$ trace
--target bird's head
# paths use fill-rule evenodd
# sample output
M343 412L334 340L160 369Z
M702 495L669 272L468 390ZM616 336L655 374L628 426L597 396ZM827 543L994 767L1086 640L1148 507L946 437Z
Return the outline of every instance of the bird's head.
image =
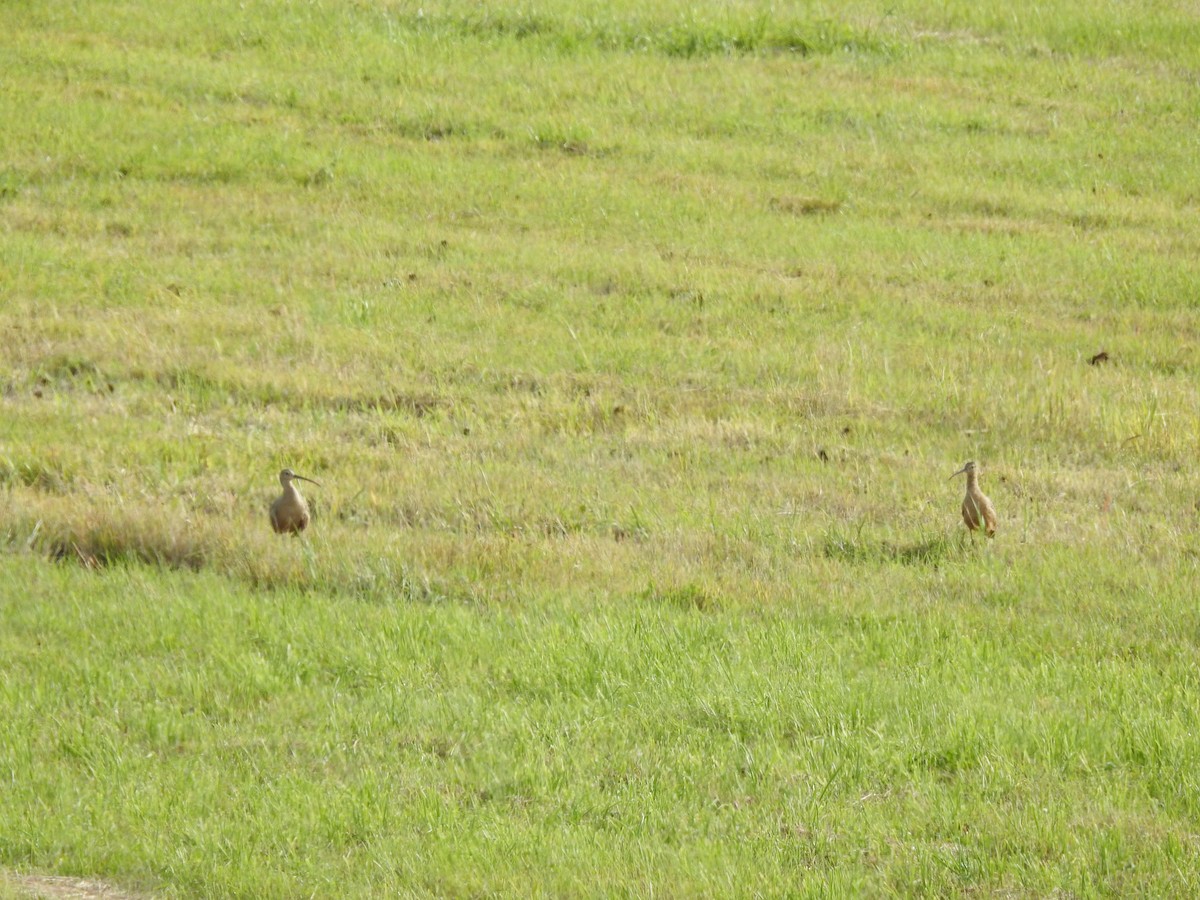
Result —
M977 472L977 463L973 460L969 460L964 464L962 468L953 474L950 478L956 477L958 475L967 473L968 475Z
M304 481L321 486L318 482L297 474L290 468L285 468L280 472L279 479L282 485L285 489L293 479Z

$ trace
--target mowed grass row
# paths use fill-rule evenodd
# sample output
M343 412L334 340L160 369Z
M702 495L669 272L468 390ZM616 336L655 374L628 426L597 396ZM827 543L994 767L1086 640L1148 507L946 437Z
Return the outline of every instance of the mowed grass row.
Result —
M98 877L165 895L956 893L1194 894L1198 875L1194 701L1200 430L1196 310L1196 16L1170 3L1142 10L906 3L792 11L769 5L560 3L286 4L15 6L0 45L0 361L0 614L3 624L0 865ZM965 540L951 471L974 456L1002 519L995 542ZM276 540L265 514L284 464L323 483L304 487L316 517L304 540Z

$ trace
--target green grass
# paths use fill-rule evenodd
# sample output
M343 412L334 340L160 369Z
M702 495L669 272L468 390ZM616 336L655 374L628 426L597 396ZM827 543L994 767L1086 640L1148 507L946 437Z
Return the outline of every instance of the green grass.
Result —
M1197 101L1200 23L1184 5L973 4L448 3L9 4L0 50L0 590L0 868L91 877L161 896L600 895L963 895L1194 896L1200 886L1197 702L1200 406ZM323 483L305 488L316 518L304 540L276 539L265 517L284 464ZM975 457L1002 521L993 542L962 535L954 470Z

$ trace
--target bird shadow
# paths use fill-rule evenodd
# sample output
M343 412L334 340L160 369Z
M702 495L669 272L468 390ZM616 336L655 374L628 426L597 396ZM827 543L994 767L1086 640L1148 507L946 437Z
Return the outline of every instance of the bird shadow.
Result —
M831 529L826 533L821 546L822 555L828 558L856 564L872 564L887 563L923 567L936 567L941 563L961 556L970 549L970 542L962 540L960 536L942 533L911 540L892 540L863 535L861 528L854 532L847 532L840 529Z

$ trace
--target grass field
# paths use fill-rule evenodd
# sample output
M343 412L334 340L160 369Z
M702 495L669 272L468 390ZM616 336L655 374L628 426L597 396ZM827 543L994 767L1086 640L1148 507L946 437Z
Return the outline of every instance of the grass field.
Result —
M1190 3L830 3L592 1L142 3L6 3L0 46L0 869L85 877L151 896L1195 896L1200 893L1200 151L1200 17ZM323 484L303 485L316 519L300 541L273 536L265 515L285 464ZM963 484L946 478L973 457L1001 517L997 538L969 540L957 514Z

